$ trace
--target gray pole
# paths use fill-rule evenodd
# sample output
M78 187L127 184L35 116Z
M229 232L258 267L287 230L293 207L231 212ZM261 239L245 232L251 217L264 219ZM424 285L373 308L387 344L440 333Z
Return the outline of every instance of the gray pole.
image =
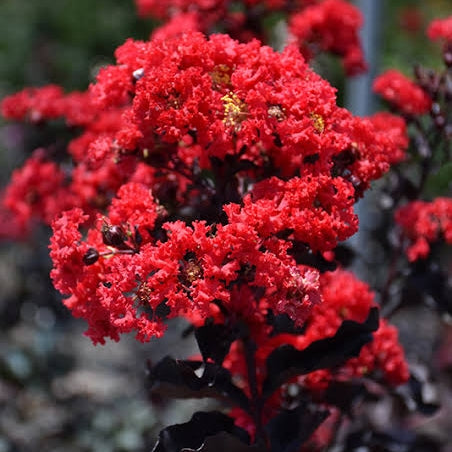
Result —
M360 76L352 78L348 81L346 89L346 107L354 114L360 116L366 116L372 114L375 108L374 96L372 94L372 83L375 78L379 61L382 21L383 0L356 0L355 4L362 11L364 18L364 24L360 36L366 60L368 64L368 72Z
M368 64L368 72L360 76L349 79L346 88L346 107L354 114L358 116L366 116L372 114L375 110L375 99L372 93L372 83L375 77L379 60L383 11L383 0L356 0L355 4L362 11L364 18L364 25L361 31L361 40L366 60ZM350 244L365 261L369 260L373 251L369 249L368 230L375 224L377 213L375 196L369 191L365 197L357 204L355 209L360 221L359 232L349 240ZM359 258L355 260L353 270L357 276L369 282L371 275L366 270L367 266Z

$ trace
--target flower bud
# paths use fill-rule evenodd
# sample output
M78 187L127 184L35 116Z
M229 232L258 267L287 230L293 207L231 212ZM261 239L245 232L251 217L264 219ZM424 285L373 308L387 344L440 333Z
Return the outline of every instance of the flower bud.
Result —
M123 229L119 226L110 226L105 224L102 228L102 233L103 243L108 246L119 247L127 240L127 236Z
M99 254L97 250L94 248L89 248L83 257L83 261L85 265L91 265L95 263L98 259L99 258Z

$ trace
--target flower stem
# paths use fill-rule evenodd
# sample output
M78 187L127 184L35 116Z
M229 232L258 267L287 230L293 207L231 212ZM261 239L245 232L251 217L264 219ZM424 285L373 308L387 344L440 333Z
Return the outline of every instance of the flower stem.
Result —
M262 423L262 399L259 394L257 379L255 353L257 348L253 340L248 336L243 339L246 364L247 368L248 380L251 398L251 406L252 416L256 427L255 442L257 444L266 444L266 437Z

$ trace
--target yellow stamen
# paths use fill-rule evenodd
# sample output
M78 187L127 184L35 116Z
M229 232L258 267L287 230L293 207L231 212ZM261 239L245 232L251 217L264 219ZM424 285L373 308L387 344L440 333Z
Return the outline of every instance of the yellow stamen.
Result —
M226 84L226 85L230 83L230 67L224 64L220 64L215 67L213 72L211 74L212 80L216 85Z
M152 291L150 287L148 286L146 282L142 282L139 286L136 293L136 297L141 303L146 304L149 300Z
M321 133L324 131L325 127L325 122L323 118L320 114L315 113L311 113L310 116L313 122L314 127L317 131L317 132Z
M185 274L186 278L189 283L193 283L196 280L202 277L202 269L199 264L193 261L189 261L191 262L188 262L185 270Z
M221 98L223 102L224 106L224 116L223 123L227 126L233 126L238 128L240 124L245 118L247 113L246 105L234 92L230 92Z

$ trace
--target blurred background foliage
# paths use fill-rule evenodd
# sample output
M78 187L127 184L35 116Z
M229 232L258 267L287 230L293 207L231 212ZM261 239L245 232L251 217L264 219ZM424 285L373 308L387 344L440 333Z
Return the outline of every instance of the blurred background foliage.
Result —
M71 451L92 451L111 452L148 450L157 431L163 425L183 420L193 410L185 404L177 409L160 401L151 406L145 394L145 360L151 356L156 359L169 352L180 358L190 353L189 346L181 344L177 331L166 338L164 343L142 345L130 338L102 347L94 347L82 334L84 323L71 318L52 287L49 278L50 263L47 251L49 230L37 230L27 243L0 245L0 452ZM51 83L59 84L66 90L84 90L93 79L99 66L113 62L113 50L127 38L146 39L155 23L137 18L133 0L0 0L0 98L28 86L39 86ZM451 0L385 0L380 59L384 70L393 66L411 75L414 62L433 67L439 65L439 48L428 42L424 35L425 27L432 18L452 14ZM35 147L52 135L52 129L36 131L27 126L5 123L0 120L0 181L3 186L10 176L12 169L20 165ZM343 86L339 64L321 59L317 64L323 74L331 76L337 86Z
M128 38L146 39L149 34L150 22L138 20L132 0L38 0L1 0L0 5L0 89L5 93L20 89L25 86L58 83L68 90L85 89L98 65L113 62L113 50Z
M92 78L99 66L113 61L113 50L127 38L146 39L155 23L148 19L142 20L138 18L132 0L38 0L0 0L0 96L25 87L55 83L61 84L66 90L84 89ZM381 47L383 68L393 67L409 73L415 61L433 67L438 65L439 49L425 39L424 30L431 19L449 14L452 8L449 0L382 0L384 21Z
M426 39L425 31L430 21L436 18L446 17L452 13L452 5L450 0L431 0L427 2L422 0L384 0L383 24L381 50L381 62L382 70L396 68L408 75L412 75L414 64L420 64L428 67L441 68L440 47Z

